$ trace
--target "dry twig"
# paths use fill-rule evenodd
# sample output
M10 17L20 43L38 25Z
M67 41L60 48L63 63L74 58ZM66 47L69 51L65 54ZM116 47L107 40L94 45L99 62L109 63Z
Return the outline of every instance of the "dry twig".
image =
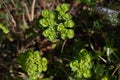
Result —
M34 14L35 4L36 0L33 0L31 11L31 18L32 22L34 18Z
M25 2L22 2L25 8L27 16L30 22L33 21L34 17L34 13L35 5L36 0L33 0L31 9L31 13L28 8L28 7Z
M117 67L112 74L112 76L115 74L118 69L119 69L120 65L118 66Z
M65 40L62 45L61 51L62 53L67 40Z

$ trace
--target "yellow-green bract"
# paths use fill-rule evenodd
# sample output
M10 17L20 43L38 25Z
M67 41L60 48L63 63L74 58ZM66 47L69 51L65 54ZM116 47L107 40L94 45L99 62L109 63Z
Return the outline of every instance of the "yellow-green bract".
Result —
M65 27L63 23L59 23L61 24L58 24L57 29L59 31L61 31L65 29Z
M18 59L17 58L17 62L21 65L23 70L26 71L29 76L29 78L33 80L38 78L36 77L41 74L40 73L43 71L46 71L47 69L47 65L48 63L46 58L41 56L41 55L40 51L33 51L29 50L24 53L21 53Z
M104 76L104 78L103 76L101 80L109 80L107 76Z
M73 28L75 24L74 24L73 20L68 20L67 21L66 20L64 24L66 27Z
M71 29L75 26L73 25L75 25L73 19L72 21L72 16L68 11L70 7L70 5L66 3L65 3L58 5L56 8L56 10L53 10L51 11L47 9L42 11L42 17L39 22L40 24L40 26L43 30L43 34L42 32L43 36L47 37L50 41L56 40L54 39L59 38L59 36L63 39L70 39L74 37L74 30Z
M42 11L42 16L45 18L54 19L55 18L55 14L57 14L53 11L49 11L48 9Z
M70 5L66 3L64 3L62 4L57 6L56 9L61 15L62 15L68 11L70 7Z
M91 56L87 50L84 49L80 50L80 53L79 51L77 58L76 56L74 60L70 62L70 66L71 70L76 74L74 76L77 78L82 78L82 77L86 78L90 78L92 74L91 75L92 64L91 60L92 60Z

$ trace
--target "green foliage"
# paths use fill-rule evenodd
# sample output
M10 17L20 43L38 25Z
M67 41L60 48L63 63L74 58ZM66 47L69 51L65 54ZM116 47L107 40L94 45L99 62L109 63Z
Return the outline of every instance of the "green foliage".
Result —
M100 77L104 75L105 69L104 70L105 66L106 65L97 64L95 67L94 71L97 75L98 76Z
M101 80L109 80L107 76L104 76L104 78L103 76Z
M95 5L98 0L76 0L77 2L84 3L88 5L90 5L95 6Z
M77 58L76 56L74 60L70 62L70 67L73 72L74 72L74 76L79 79L80 78L90 78L92 75L91 68L92 70L92 61L91 63L92 59L92 58L90 54L87 50L84 49L80 50L80 53L79 51Z
M60 15L64 15L69 9L70 5L66 3L59 5L56 7L56 9L59 13Z
M0 29L4 32L2 33L8 34L10 32L1 22L0 25Z
M28 75L29 78L26 80L120 80L120 42L119 44L120 38L120 19L119 8L120 3L113 4L118 0L110 0L110 4L105 0L53 0L55 1L52 5L52 0L41 0L41 6L36 1L34 7L34 0L23 0L19 4L19 0L2 0L0 6L0 21L1 19L0 28L0 53L1 58L7 62L1 61L1 69L4 67L6 70L2 70L1 73L2 76L0 76L1 80L23 80ZM19 65L15 66L8 63L8 60L13 64L16 59ZM16 68L24 69L18 72ZM61 4L56 6L54 3ZM8 71L7 74L11 74L6 76L6 71ZM20 72L22 75L15 74ZM49 65L47 64L49 59ZM20 55L18 54L23 51ZM42 35L45 37L43 39ZM114 4L114 6L110 5ZM41 15L39 14L41 11ZM43 3L46 2L46 4Z
M40 23L42 29L44 29L43 34L43 36L47 37L50 41L52 41L60 36L58 35L61 35L61 38L64 39L70 39L74 37L74 30L72 29L74 26L75 25L72 19L72 15L68 13L70 5L66 3L59 5L55 8L57 9L52 11L48 10L43 10L42 13L42 17L44 18L40 19L39 23Z
M17 62L22 66L22 69L28 73L30 79L35 80L36 80L43 70L45 72L47 69L47 65L48 63L46 58L41 56L41 53L38 51L33 51L29 50L24 53L21 53L18 59L17 58Z
M93 26L94 28L99 30L103 28L102 27L104 26L100 25L100 21L99 20L95 20L93 23Z

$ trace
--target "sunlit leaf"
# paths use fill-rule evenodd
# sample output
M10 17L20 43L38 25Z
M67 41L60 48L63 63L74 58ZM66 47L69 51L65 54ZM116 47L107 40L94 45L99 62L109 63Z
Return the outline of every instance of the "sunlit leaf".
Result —
M56 24L55 20L51 19L49 19L48 22L49 26L54 26Z
M50 13L48 9L42 11L42 16L45 18L49 18L50 14L49 16Z
M61 8L64 13L68 11L70 7L70 5L66 3L63 3L61 6Z
M64 27L63 23L61 23L57 26L57 30L60 31L64 30L65 29L65 25Z
M72 19L72 18L71 14L67 13L63 15L63 19L66 20Z
M65 33L61 33L61 37L63 40L66 39L67 35Z
M66 27L73 28L75 24L74 24L73 20L66 20L68 21L64 21L66 22L64 23Z
M69 39L70 37L70 39L74 37L74 31L70 29L68 30L67 31L67 35Z
M6 34L8 34L10 32L4 25L0 23L0 29L2 29L2 31Z
M56 17L56 12L52 11L50 12L49 13L49 18L51 19L55 19Z
M62 13L63 12L64 13L68 11L70 7L70 5L66 3L64 3L62 4L57 6L56 9L57 11Z
M48 27L49 24L48 23L47 19L43 19L45 18L42 19L38 22L44 27Z

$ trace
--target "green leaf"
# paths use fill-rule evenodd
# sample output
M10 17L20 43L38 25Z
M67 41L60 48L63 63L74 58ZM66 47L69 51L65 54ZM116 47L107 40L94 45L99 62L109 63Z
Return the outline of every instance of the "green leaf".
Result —
M78 60L76 60L70 63L70 68L71 66L72 71L77 71L79 66L79 64Z
M110 79L106 76L104 76L104 78L103 76L101 80L108 80Z
M57 38L56 32L51 32L50 36L48 37L50 41L52 41Z
M46 58L44 57L42 59L42 63L44 64L41 64L46 66L47 64L48 63Z
M47 69L47 63L48 65L47 59L43 57L42 60L42 65L43 71L46 71Z
M49 18L51 19L55 19L56 17L56 12L52 11L50 12L49 13Z
M63 18L63 15L66 14L62 11L60 11L59 13Z
M67 35L65 33L61 33L61 37L64 41L66 39Z
M38 22L44 27L48 27L49 24L48 23L47 19L42 19Z
M56 37L57 39L57 34L53 27L51 27L49 28L44 31L43 30L43 35L49 39L51 41L55 39Z
M56 9L59 13L60 11L60 14L63 14L69 10L70 6L69 4L65 3L62 4L57 6Z
M2 31L6 34L8 34L10 32L1 22L0 24L0 29L2 29Z
M97 29L100 29L104 26L101 25L99 20L95 20L93 23L93 27Z
M74 31L70 29L68 30L67 31L67 35L69 39L73 38L74 36Z
M48 22L49 26L53 26L57 23L52 19L49 19Z
M63 3L61 6L61 8L64 13L68 11L70 7L70 5L66 3Z
M47 37L50 35L50 29L49 28L45 30L44 29L43 34L46 38Z
M50 11L47 9L45 10L43 10L42 13L43 18L51 19L55 19L56 17L56 12L54 11Z
M85 70L85 73L84 71L83 75L85 78L90 78L91 76L91 71L89 70Z
M63 15L63 19L66 20L72 19L72 18L71 14L67 13Z
M56 8L56 9L58 12L63 11L61 9L61 5L58 5Z
M63 19L62 15L58 14L58 20L63 20Z
M75 76L78 78L82 78L83 74L82 71L77 71L77 74Z
M61 38L64 39L69 38L70 39L74 37L74 31L70 29L65 29L61 31Z
M50 11L47 9L42 11L42 16L45 18L49 18L50 14L49 16Z
M34 58L35 56L37 60L38 59L39 61L39 57L41 60L41 56L39 51L34 51L33 56L34 54Z
M57 38L57 33L54 28L50 28L50 33L49 40L52 41Z
M66 20L64 24L66 27L73 28L75 24L74 24L73 20L68 20L67 21Z
M63 23L59 23L61 24L58 24L57 29L59 31L61 31L65 29L65 25L64 27Z

